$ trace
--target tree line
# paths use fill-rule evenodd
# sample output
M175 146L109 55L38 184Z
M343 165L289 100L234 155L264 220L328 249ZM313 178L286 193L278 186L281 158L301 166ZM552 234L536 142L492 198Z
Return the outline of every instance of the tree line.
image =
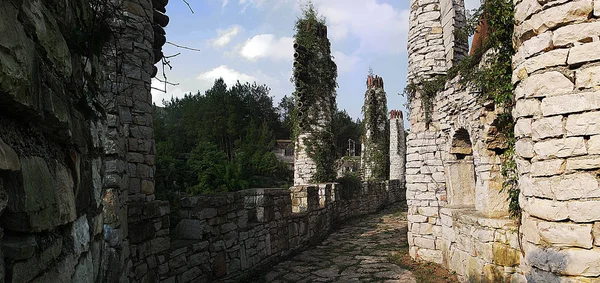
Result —
M156 181L157 196L164 199L175 194L198 194L233 191L258 187L290 187L293 173L281 162L277 160L274 151L276 139L292 139L292 115L295 103L293 96L286 96L275 106L268 86L264 85L237 82L229 88L221 78L214 81L214 85L203 93L187 94L182 98L173 98L169 101L163 101L164 107L154 106L154 120L157 162ZM348 140L352 139L359 144L362 128L360 120L354 120L344 111L338 109L333 115L333 127L336 140L336 159L346 155L348 147Z

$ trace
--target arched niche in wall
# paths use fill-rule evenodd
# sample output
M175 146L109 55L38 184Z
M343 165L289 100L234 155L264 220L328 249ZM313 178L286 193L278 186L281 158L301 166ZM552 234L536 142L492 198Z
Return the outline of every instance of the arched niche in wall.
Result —
M474 206L475 202L475 187L476 181L474 164L473 159L473 150L469 132L464 128L460 128L452 134L451 145L449 152L451 159L447 161L445 165L447 194L449 205L454 206Z

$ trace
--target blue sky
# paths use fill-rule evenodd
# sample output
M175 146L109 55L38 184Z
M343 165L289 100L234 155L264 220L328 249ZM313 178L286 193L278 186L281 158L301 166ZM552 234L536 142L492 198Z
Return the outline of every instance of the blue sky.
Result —
M212 86L215 78L223 77L229 86L237 80L267 84L270 88L276 106L284 95L289 95L294 91L291 83L294 23L299 15L302 1L294 0L188 0L193 10L193 15L182 0L171 0L166 9L171 20L167 28L167 40L176 44L200 49L199 52L177 48L168 44L163 48L165 55L181 54L170 59L173 69L165 71L168 81L179 85L167 86L166 93L153 89L153 101L158 105L162 105L162 100L183 96L185 92L203 92ZM340 109L346 109L352 117L359 118L366 88L365 81L370 66L377 75L383 77L388 98L388 110L397 109L404 110L405 98L400 95L406 83L407 58L406 47L409 11L409 0L313 0L314 4L321 15L325 16L328 26L328 34L334 59L338 67L338 77L337 102ZM466 0L467 8L473 8L480 0ZM166 88L161 82L153 81L153 87L161 89ZM163 77L160 71L158 77Z

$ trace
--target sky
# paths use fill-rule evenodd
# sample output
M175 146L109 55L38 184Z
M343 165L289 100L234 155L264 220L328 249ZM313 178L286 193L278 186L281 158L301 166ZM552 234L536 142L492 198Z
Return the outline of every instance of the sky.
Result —
M291 95L295 89L290 81L292 73L294 23L301 13L302 0L187 0L192 9L193 14L183 0L170 0L167 9L167 14L171 20L166 29L168 41L181 46L191 47L200 51L187 50L168 44L162 48L166 56L179 55L169 58L172 69L166 68L165 74L169 82L178 85L169 85L153 80L153 102L162 107L163 101L189 93L204 92L212 86L216 78L222 77L229 87L237 81L264 84L271 88L271 95L276 106L284 95ZM409 0L312 0L320 14L326 18L332 54L338 67L338 78L337 101L339 109L344 109L354 118L362 118L361 110L366 89L366 78L370 67L376 75L383 78L388 100L388 111L394 109L406 111L404 104L406 100L401 94L406 84L407 58L406 46L409 14ZM479 0L464 0L468 9L472 9L479 5ZM163 73L161 69L156 77L163 78Z

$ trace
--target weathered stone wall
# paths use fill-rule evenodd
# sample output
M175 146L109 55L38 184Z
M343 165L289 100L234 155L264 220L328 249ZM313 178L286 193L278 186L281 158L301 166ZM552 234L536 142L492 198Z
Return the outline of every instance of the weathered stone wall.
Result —
M522 239L525 255L521 266L529 282L591 282L600 280L600 193L597 171L600 166L598 155L600 146L599 112L600 61L600 2L589 0L551 2L515 1L515 45L517 52L513 58L516 105L513 114L516 119L515 134L517 138L516 151L521 193L520 202L523 212L522 223Z
M219 279L233 280L276 262L293 253L307 248L309 245L317 243L329 234L334 226L351 217L375 212L387 204L404 201L404 191L403 184L397 181L377 183L365 183L359 191L353 192L342 188L337 184L324 184L316 186L299 186L288 189L256 189L211 196L188 197L181 200L181 207L178 213L178 222L172 233L172 241L170 250L158 256L158 268L162 282L209 282Z
M0 282L93 282L101 278L102 249L103 245L102 184L103 167L102 160L104 135L106 124L99 101L102 71L99 52L93 52L94 44L101 44L100 38L76 38L88 32L94 21L90 7L80 1L51 1L25 0L25 1L0 1L0 106L0 213L4 210L0 224L1 253L0 258Z
M396 110L392 110L390 113L390 146L389 150L390 158L390 173L389 180L398 180L405 181L406 166L406 133L404 127L403 112Z
M104 160L106 171L104 182L106 193L104 198L105 224L104 233L111 265L106 271L108 280L113 281L125 278L132 282L154 280L158 279L156 254L169 248L169 202L155 201L154 190L155 152L151 91L151 78L157 72L154 64L162 58L161 47L165 41L163 28L168 22L168 17L164 14L166 1L136 0L123 0L113 22L113 29L117 35L105 50L105 58L110 79L105 84L105 102L108 120L108 129Z
M155 20L165 26L169 19L157 10L164 12L166 1L135 0L113 1L100 1L93 7L86 1L3 1L0 6L0 91L0 212L6 208L0 225L4 235L0 260L0 282L132 282L157 279L150 271L157 266L149 255L168 249L168 203L153 201L154 148L150 88L150 78L156 73L155 62L162 57L161 47L164 43L164 29L155 25ZM155 33L162 33L162 40L155 40ZM128 224L136 234L128 235Z
M502 191L501 160L496 151L503 149L504 142L498 140L495 122L502 109L495 109L491 103L483 104L478 101L477 93L467 89L457 88L456 78L446 84L446 89L435 97L431 124L426 128L420 100L416 99L411 105L411 129L408 136L407 149L406 179L409 228L408 237L411 257L443 264L453 270L464 280L485 278L489 280L499 278L493 276L508 278L517 270L511 268L519 263L519 257L506 257L517 254L515 222L508 218L507 196Z

